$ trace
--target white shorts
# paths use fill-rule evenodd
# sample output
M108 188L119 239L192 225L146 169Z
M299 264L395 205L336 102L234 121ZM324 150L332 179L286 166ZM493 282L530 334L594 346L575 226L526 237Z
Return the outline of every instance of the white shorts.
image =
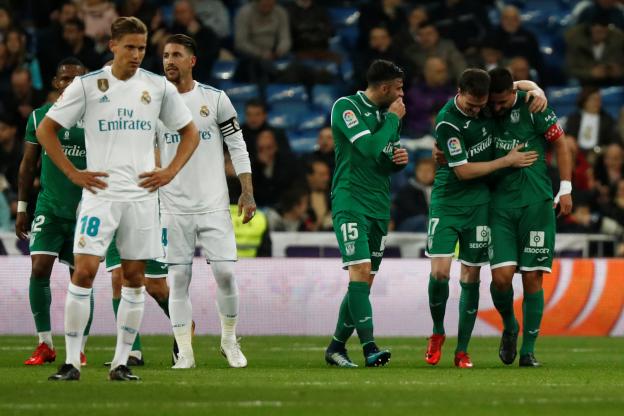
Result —
M144 260L162 257L163 253L159 215L158 198L141 201L109 201L87 196L83 196L77 220L74 241L74 253L94 255L104 257L116 231L117 231L116 243L121 260Z
M169 264L188 264L192 263L197 243L201 246L208 262L215 261L237 261L237 254L235 236L229 210L199 214L161 214L162 233L165 252L164 261Z

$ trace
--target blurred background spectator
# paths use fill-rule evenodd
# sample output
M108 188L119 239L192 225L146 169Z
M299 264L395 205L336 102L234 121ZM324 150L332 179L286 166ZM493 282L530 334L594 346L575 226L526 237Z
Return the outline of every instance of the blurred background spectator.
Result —
M365 47L369 42L369 31L374 27L385 27L389 32L391 36L398 34L407 24L407 20L405 12L402 7L402 0L372 0L369 2L365 2L360 9L360 16L358 22L360 37L358 42L361 47Z
M329 166L324 160L312 160L306 164L306 176L307 188L309 189L307 215L304 226L306 231L332 231L332 215L330 197L331 179Z
M245 102L245 107L244 122L241 126L244 139L246 143L248 152L252 160L256 155L257 144L257 139L260 133L265 130L271 130L274 136L281 153L286 155L291 153L288 139L283 129L270 126L267 119L267 106L261 99L253 99Z
M286 231L291 232L300 231L304 231L304 221L306 220L309 203L309 194L305 188L298 187L289 189L282 193L278 203L275 208L270 208L266 211L269 224L270 231Z
M5 115L0 117L0 190L3 194L10 210L10 215L13 219L16 213L19 165L21 161L22 153L22 142L18 137L18 129L15 120ZM6 212L0 215L6 217Z
M396 231L426 232L426 230L432 187L435 175L435 162L429 158L422 158L416 164L414 170L414 176L409 179L407 184L398 191L393 201L393 213L392 217Z

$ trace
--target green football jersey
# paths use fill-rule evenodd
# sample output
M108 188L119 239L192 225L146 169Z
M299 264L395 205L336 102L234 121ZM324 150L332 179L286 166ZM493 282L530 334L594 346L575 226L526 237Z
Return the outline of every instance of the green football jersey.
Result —
M523 169L509 168L499 171L496 177L492 198L495 207L506 208L518 208L553 198L552 184L548 175L545 155L547 142L558 139L563 133L553 110L549 108L540 113L531 113L525 100L526 93L518 92L515 104L510 111L502 117L496 118L497 137L495 143L495 157L502 157L519 144L524 144L523 151L536 151L539 156L537 161L530 166Z
M43 151L42 155L41 180L41 189L37 201L37 209L44 208L58 217L75 220L77 207L82 195L82 189L72 183ZM65 154L77 169L86 169L86 155L84 129L78 125L68 130L63 128L58 132L58 138ZM36 135L36 129L53 104L46 104L33 111L28 119L25 136L25 141L39 145Z
M391 202L390 187L390 175L400 167L395 167L391 160L394 149L400 145L399 137L400 121L396 114L386 112L371 102L361 90L357 94L340 98L334 103L331 114L331 127L335 143L336 165L332 183L332 213L343 211L357 212L378 219L389 219Z
M436 119L435 136L437 145L444 152L448 165L437 167L431 198L431 205L462 206L474 206L489 203L490 193L486 180L482 178L461 181L455 174L453 168L469 162L485 162L493 160L493 149L494 133L492 120L481 115L472 118L461 111L453 98L447 102L438 114Z

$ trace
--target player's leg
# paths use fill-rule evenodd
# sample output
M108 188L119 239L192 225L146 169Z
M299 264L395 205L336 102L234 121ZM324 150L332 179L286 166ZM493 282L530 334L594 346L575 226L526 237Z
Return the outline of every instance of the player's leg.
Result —
M217 284L216 293L216 302L221 324L221 339L220 350L232 368L242 368L247 366L247 360L240 348L236 335L236 327L238 322L239 302L239 291L234 271L237 258L235 237L231 217L228 211L200 215L195 215L198 226L198 241L203 248L208 262L210 262L213 274Z
M145 285L147 293L155 300L168 319L170 317L169 306L169 289L166 278L167 276L167 265L154 260L149 260L146 262L145 277Z
M488 263L488 246L490 239L490 233L488 225L488 203L477 206L471 207L467 213L459 238L459 259L461 263L460 284L461 289L459 305L458 342L455 352L455 366L462 368L472 368L473 364L468 354L468 346L476 320L479 302L480 268Z
M503 325L503 330L499 347L499 357L503 363L508 365L514 362L517 352L517 341L519 330L519 325L515 316L513 304L514 300L514 292L512 282L519 262L518 243L518 222L522 209L495 209L490 206L490 232L491 238L489 252L492 276L492 281L490 287L490 292L494 305L501 317Z
M114 237L107 250L105 262L106 270L111 273L112 299L112 304L115 320L117 320L118 309L121 301L121 292L123 277L123 271L121 267L121 259L116 244L116 238ZM143 366L145 363L143 359L140 333L137 333L135 340L132 346L127 365L130 366ZM112 362L108 362L104 364L109 367Z
M458 238L458 226L462 216L452 207L442 207L432 206L429 215L427 246L426 255L430 258L431 268L428 285L428 293L430 312L433 323L433 329L432 334L429 338L424 360L429 364L436 365L441 358L443 345L445 341L445 335L444 320L447 302L449 295L449 285L451 266Z
M539 333L544 307L544 295L542 287L543 272L550 273L554 254L555 232L555 216L551 199L543 202L530 205L524 209L519 225L520 233L520 246L522 250L519 267L522 274L524 291L523 310L523 338L520 353L519 366L534 367L541 365L534 357L535 343Z
M174 368L179 369L193 368L195 364L192 343L192 306L190 298L189 289L192 276L192 263L195 251L196 227L193 215L183 215L161 214L161 239L165 252L165 261L168 265L170 279L169 306L170 318L175 340L178 346L178 355L174 359Z

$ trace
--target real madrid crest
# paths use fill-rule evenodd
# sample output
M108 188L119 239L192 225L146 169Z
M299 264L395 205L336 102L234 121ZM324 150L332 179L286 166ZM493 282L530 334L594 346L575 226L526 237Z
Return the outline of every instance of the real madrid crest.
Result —
M202 117L208 117L209 113L209 110L207 106L205 105L204 105L200 107L200 111L199 112Z
M151 100L151 97L148 91L143 91L140 99L143 104L150 104Z
M109 84L107 79L105 78L101 78L103 79L98 79L97 82L98 89L102 92L104 92L108 90L109 88Z
M517 109L515 109L511 111L511 116L510 114L511 122L514 123L518 123L520 119L520 111Z

